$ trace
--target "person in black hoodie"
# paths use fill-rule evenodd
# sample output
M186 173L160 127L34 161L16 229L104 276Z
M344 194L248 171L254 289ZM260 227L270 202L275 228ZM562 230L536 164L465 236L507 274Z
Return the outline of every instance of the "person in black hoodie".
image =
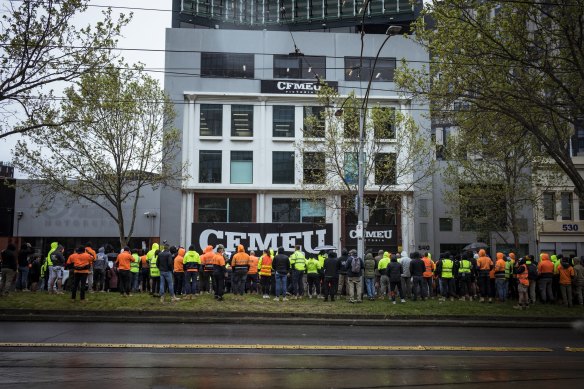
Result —
M324 274L324 283L323 287L324 291L324 301L328 301L329 296L331 301L335 301L335 295L337 291L338 285L340 263L337 257L336 252L330 252L324 262L323 272Z
M276 284L276 296L274 300L286 301L287 281L287 276L290 269L290 264L289 257L284 254L284 248L279 246L278 250L278 254L274 258L272 266L275 272Z
M16 274L17 266L16 246L10 242L7 246L7 248L0 253L0 257L2 278L0 282L0 296L7 296L11 286Z
M415 301L419 298L424 300L427 296L427 288L425 288L423 273L425 272L425 264L422 259L419 252L413 252L410 257L412 260L410 263L410 272L413 278L413 300Z
M16 282L16 290L27 291L29 270L30 260L29 258L34 252L30 243L23 243L18 253L18 274Z
M158 254L156 265L160 272L160 299L161 303L164 303L165 284L169 285L168 286L169 293L171 297L171 302L179 301L180 299L175 296L173 284L173 275L174 261L172 253L169 251L168 247L164 247L164 250ZM176 250L173 246L174 251Z
M339 271L338 288L337 293L340 297L346 295L347 289L347 279L348 257L348 253L347 249L342 249L341 255L338 259L339 265Z
M403 272L401 264L397 260L397 255L391 255L391 259L389 264L387 268L387 274L389 278L390 284L390 291L391 297L393 304L396 304L395 291L396 286L402 303L406 302L403 294L401 282L401 275Z

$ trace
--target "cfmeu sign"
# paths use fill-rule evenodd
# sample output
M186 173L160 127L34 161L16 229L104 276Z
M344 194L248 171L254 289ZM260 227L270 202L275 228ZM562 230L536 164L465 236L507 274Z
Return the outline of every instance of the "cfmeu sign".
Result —
M360 233L364 235L366 245L381 246L392 246L397 245L396 225L379 225L375 226L371 225L363 232ZM360 234L359 227L358 225L347 225L347 245L349 246L356 245L356 241Z
M238 245L242 244L246 250L252 250L256 251L271 248L275 250L279 247L283 247L285 251L294 251L294 245L301 245L304 251L310 253L316 253L313 247L332 244L332 224L288 223L284 224L278 223L192 223L192 240L198 251L203 251L206 246L210 245L214 247L218 244L224 244L226 251L236 251Z
M318 81L288 80L261 80L261 93L290 94L316 94L321 89L322 85ZM327 86L336 90L338 89L338 82L326 82Z

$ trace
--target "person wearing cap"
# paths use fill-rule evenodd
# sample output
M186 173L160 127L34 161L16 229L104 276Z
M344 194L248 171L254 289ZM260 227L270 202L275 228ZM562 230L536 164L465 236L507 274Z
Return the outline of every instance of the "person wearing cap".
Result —
M119 285L120 292L123 297L130 296L131 287L130 283L131 277L130 271L131 267L131 263L136 259L131 255L129 246L125 246L122 251L117 257L115 264L118 269L119 279L120 280Z

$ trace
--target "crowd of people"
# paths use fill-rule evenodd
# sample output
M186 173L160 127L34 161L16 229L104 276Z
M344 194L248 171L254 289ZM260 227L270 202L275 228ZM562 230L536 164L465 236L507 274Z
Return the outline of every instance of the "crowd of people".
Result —
M63 295L63 281L66 274L72 297L75 301L78 292L82 301L86 301L86 290L91 293L117 290L124 298L136 293L149 293L164 303L166 293L172 302L191 298L204 293L212 293L217 301L222 301L226 292L237 296L258 293L264 298L279 301L306 298L334 301L338 298L345 298L352 303L360 303L364 300L389 299L393 304L436 298L441 301L468 300L490 303L514 300L516 309L526 309L537 302L545 304L556 303L571 307L574 303L583 308L584 270L581 257L543 254L537 258L531 255L519 257L512 253L505 254L498 251L492 260L483 249L477 252L467 251L455 256L445 251L435 261L429 252L391 253L381 250L376 255L369 250L363 258L358 257L356 250L323 251L316 255L306 255L298 245L290 256L281 248L247 252L241 244L235 253L227 253L222 245L208 246L200 253L192 246L186 248L154 243L149 251L125 247L117 252L110 244L99 248L96 253L90 242L76 248L71 254L66 256L64 247L57 242L53 242L46 256L36 256L30 244L23 244L19 250L11 243L0 254L1 271L0 295L4 296L13 291L42 291Z

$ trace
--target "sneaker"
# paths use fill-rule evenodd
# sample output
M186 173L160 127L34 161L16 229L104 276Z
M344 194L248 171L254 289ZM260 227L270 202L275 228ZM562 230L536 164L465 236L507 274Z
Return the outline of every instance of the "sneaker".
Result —
M274 300L274 301L278 301L281 299L279 297L275 297Z
M180 298L179 298L175 296L176 297L172 297L171 300L173 302L180 301Z
M311 295L309 295L309 299L312 299L314 297Z
M521 310L522 308L522 306L518 305L514 305L513 307L514 309Z
M164 303L164 297L160 297L160 302L163 303Z
M405 299L401 299L401 303L405 303L407 301Z
M452 297L451 296L450 301L454 301L454 297Z
M395 305L396 305L396 301L393 301L392 304Z
M287 301L289 300L285 297L281 300L283 301Z

